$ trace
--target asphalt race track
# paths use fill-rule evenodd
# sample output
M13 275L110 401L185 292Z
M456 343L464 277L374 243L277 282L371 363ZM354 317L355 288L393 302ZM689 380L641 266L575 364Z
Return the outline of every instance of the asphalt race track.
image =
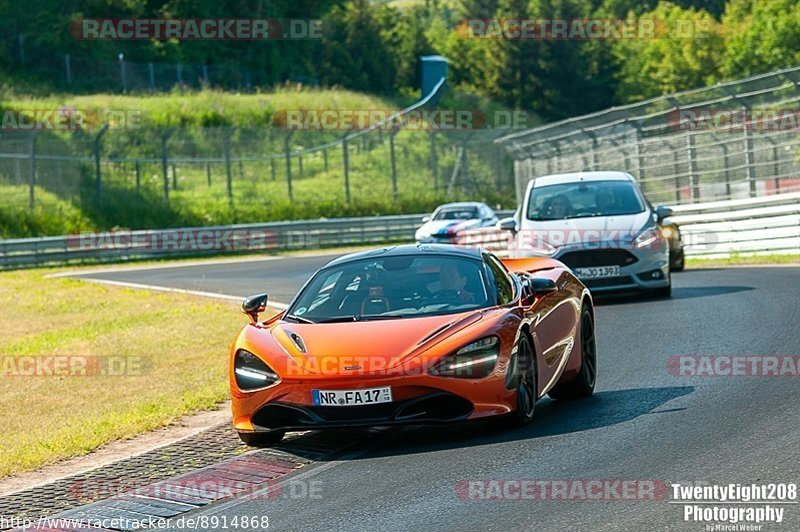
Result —
M391 429L353 452L334 461L315 462L286 478L317 483L320 495L314 499L282 497L272 500L226 500L207 506L192 515L242 516L269 515L270 529L283 530L515 530L525 528L549 530L704 530L704 522L683 521L684 505L673 502L671 491L646 500L622 501L612 494L602 500L492 500L472 500L462 486L469 480L648 481L688 484L759 484L800 482L800 377L682 376L669 372L669 357L695 355L800 355L800 267L763 267L755 268L694 270L674 275L674 296L667 300L629 300L599 303L597 310L599 382L594 398L577 402L539 401L535 424L522 429L502 431L489 423L468 423L455 426ZM291 257L262 261L94 274L90 277L225 293L240 296L265 291L276 301L286 302L312 272L331 257ZM800 504L784 504L783 523L766 525L760 530L800 530Z

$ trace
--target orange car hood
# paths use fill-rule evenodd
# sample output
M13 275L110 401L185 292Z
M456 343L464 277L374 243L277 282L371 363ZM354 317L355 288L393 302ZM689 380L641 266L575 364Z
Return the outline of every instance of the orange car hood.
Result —
M271 329L271 334L291 358L307 371L314 373L335 373L359 365L366 373L395 367L414 357L455 332L481 320L482 311L471 311L466 313L418 318L407 318L394 320L351 322L327 324L301 324L279 321ZM298 343L306 349L304 353Z

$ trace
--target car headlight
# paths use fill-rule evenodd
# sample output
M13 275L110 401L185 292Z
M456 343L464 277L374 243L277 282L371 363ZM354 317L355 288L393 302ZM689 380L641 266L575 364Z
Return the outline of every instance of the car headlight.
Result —
M235 355L234 364L234 371L236 383L239 389L246 391L264 388L277 383L281 380L278 374L263 361L255 355L244 349L238 349Z
M664 237L668 239L672 237L673 235L673 229L670 227L663 227L662 229L662 233Z
M451 355L442 358L429 370L430 374L436 376L466 378L482 378L488 376L494 369L499 355L500 345L499 338L495 336L489 336L468 344Z
M660 231L658 227L650 227L645 229L636 237L634 241L634 245L638 248L643 248L651 245L658 241L662 236Z

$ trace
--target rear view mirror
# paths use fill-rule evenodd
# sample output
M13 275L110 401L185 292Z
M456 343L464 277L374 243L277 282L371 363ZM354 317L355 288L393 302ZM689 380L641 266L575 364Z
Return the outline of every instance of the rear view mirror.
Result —
M504 218L499 220L496 225L497 229L505 231L510 231L515 232L517 229L517 225L516 221L513 217Z
M267 294L260 294L247 297L242 304L242 312L249 316L252 323L257 323L259 314L265 311L267 306L268 296Z
M656 215L659 220L660 221L673 215L674 211L669 207L661 205L656 208Z
M533 294L533 295L538 296L549 294L558 290L557 286L554 280L548 278L536 277L532 277L529 281L529 288Z

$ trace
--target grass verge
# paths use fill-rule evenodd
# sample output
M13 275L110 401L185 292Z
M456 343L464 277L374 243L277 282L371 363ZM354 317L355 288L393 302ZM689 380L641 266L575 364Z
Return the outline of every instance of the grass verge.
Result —
M110 441L124 439L168 425L183 415L212 408L228 396L226 369L228 344L245 321L232 303L179 294L159 293L98 285L65 278L44 278L57 270L50 269L0 273L0 364L0 402L6 406L0 413L0 424L5 428L0 435L0 477L36 468L61 459L84 454ZM33 376L14 374L27 372L31 366L20 363L22 357L49 357L53 356L86 357L72 360L88 362L87 375ZM92 371L93 367L105 368L105 373Z
M721 258L686 258L686 267L690 269L694 269L716 267L729 267L754 265L787 265L796 264L800 266L800 252L793 254L779 254L775 253L771 254L747 255L733 255L729 257Z

